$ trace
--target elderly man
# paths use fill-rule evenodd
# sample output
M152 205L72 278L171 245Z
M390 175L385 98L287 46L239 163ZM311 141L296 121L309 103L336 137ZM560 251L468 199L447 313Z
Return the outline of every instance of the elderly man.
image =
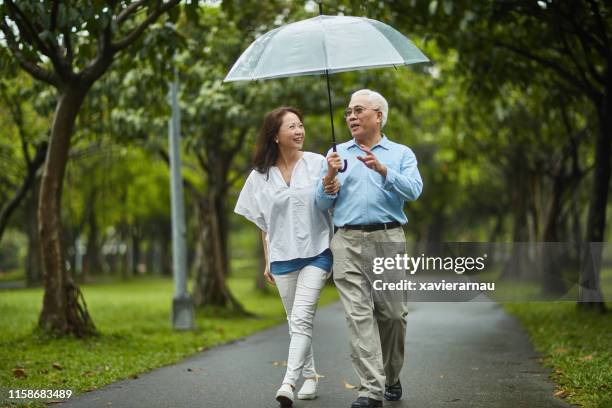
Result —
M402 227L407 221L403 208L405 201L417 200L422 190L422 183L414 153L408 147L391 141L381 132L388 118L388 103L379 93L365 89L353 93L344 117L354 139L337 146L338 153L328 153L328 167L317 187L316 204L321 210L333 208L333 221L337 230L331 242L331 247L334 257L333 267L334 281L344 306L349 332L352 363L359 378L359 397L350 408L381 407L383 398L392 401L399 400L403 394L399 379L404 357L406 303L386 293L377 293L372 286L372 263L374 257L393 257L399 243L405 253L405 238ZM342 188L337 194L332 195L324 193L324 186L332 182L337 176ZM345 158L348 162L348 169L342 173L337 173ZM387 243L395 243L391 252Z

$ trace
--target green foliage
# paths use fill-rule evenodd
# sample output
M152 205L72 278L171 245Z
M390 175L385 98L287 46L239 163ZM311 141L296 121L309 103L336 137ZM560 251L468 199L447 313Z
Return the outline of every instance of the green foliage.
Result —
M27 237L23 234L16 230L9 230L3 237L2 244L0 247L0 274L13 270L23 269L22 260L24 256L24 251L27 247Z
M167 60L166 74L176 69L179 86L179 98L181 109L181 127L185 150L184 160L186 178L204 190L213 182L221 187L230 180L242 180L250 168L250 156L258 129L265 113L281 105L293 104L302 107L315 106L324 113L324 89L320 78L297 78L287 80L223 84L222 80L231 66L257 34L280 25L286 19L299 17L304 10L292 2L267 2L263 4L246 4L229 12L227 7L199 6L197 15L192 14L177 21L177 34L182 40L172 59ZM169 77L164 77L159 66L147 60L139 65L138 73L122 76L120 86L124 91L119 100L118 108L113 114L113 122L120 126L123 139L144 142L153 149L166 150L166 140L158 136L166 133L169 110L166 95ZM214 172L220 165L226 176ZM125 63L133 66L134 60ZM329 136L325 133L326 145Z
M160 2L148 2L136 16L124 12L132 2L122 3L122 7L118 7L116 2L88 1L86 5L73 3L44 1L20 1L16 4L12 1L0 2L0 19L4 20L5 38L8 34L9 43L19 44L19 54L28 60L38 62L44 67L54 65L57 70L63 69L52 54L67 56L71 68L77 73L87 67L99 52L98 41L109 28L112 35L108 40L115 42L130 35L143 21L145 16L158 9ZM148 31L144 39L160 45L162 37L172 43L172 36L167 32L172 31L171 26L159 26ZM169 23L176 21L181 10L175 6L169 17ZM11 30L11 24L20 28ZM140 46L139 50L152 49ZM55 52L60 49L60 53Z
M434 63L396 69L379 69L333 75L331 79L336 136L340 142L350 137L341 114L352 91L366 87L380 91L390 102L390 119L384 132L391 138L414 148L425 183L423 197L406 207L410 222L408 230L414 240L512 240L514 225L523 224L530 229L528 239L542 239L556 180L563 180L557 229L559 240L581 239L592 180L590 173L594 163L594 135L598 124L595 109L581 90L582 80L573 84L507 46L511 44L550 60L579 77L579 65L590 82L603 67L597 47L584 51L576 28L568 26L572 19L583 21L582 29L597 34L595 15L584 2L569 3L545 2L547 9L535 2L415 1L401 2L325 1L325 14L363 15L386 22L410 37ZM247 172L258 128L265 113L279 105L294 105L306 113L306 150L324 153L329 149L331 138L324 77L311 76L254 82L222 84L222 80L242 51L259 35L282 24L318 15L316 3L287 1L247 2L234 0L215 3L187 2L174 10L168 22L156 24L135 43L131 53L122 55L102 79L94 84L80 114L66 183L64 221L76 231L87 232L89 227L81 225L90 207L103 230L121 225L139 229L169 220L165 163L158 159L160 151L167 151L168 83L178 74L182 120L184 176L202 194L212 187L223 189L229 210ZM54 107L55 92L37 87L22 76L5 81L16 97L26 99L29 132L37 137L46 135L45 121ZM19 175L20 146L8 116L8 106L0 104L0 154L11 160L0 162L0 192L5 198L10 190L4 176L13 188ZM85 31L97 32L107 17L98 4L79 16L87 23L75 32L83 45L90 40ZM70 6L60 6L57 25L73 28L76 17ZM526 199L523 219L514 214L520 196ZM609 8L596 0L604 17L604 26L609 26ZM35 15L48 6L25 2ZM563 37L576 58L564 56ZM140 20L134 19L116 34L124 34ZM233 232L245 226L232 220ZM15 66L10 57L4 61Z
M110 145L95 150L91 153L82 157L77 156L68 166L63 207L67 226L76 226L85 222L88 210L97 214L98 227L103 231L113 226L122 225L129 228L136 228L166 217L170 211L169 180L167 167L161 159L146 150L136 147L130 148Z
M23 72L14 72L15 77L6 77L0 78L0 208L13 197L21 185L27 173L28 162L36 155L36 148L48 139L48 122L52 113L52 107L49 102L55 97L49 93L49 87L34 81ZM18 218L21 214L15 214L11 219L17 228L24 224L22 220Z

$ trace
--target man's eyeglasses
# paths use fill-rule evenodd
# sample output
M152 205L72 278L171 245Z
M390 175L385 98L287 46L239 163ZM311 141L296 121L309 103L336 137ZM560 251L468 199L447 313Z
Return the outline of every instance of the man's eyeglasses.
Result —
M370 110L379 111L379 109L377 108L368 108L360 106L356 106L353 108L347 108L344 112L344 117L345 119L349 117L354 113L356 116L360 116L364 111L370 109Z

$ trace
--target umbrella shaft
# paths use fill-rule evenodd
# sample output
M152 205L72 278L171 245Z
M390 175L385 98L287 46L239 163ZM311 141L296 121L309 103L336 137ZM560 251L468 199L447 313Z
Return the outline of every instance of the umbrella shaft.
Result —
M333 112L331 94L329 75L329 73L327 69L326 71L327 90L328 94L328 101L330 118L332 133L332 147L334 152L337 152L336 145L335 131L334 127Z

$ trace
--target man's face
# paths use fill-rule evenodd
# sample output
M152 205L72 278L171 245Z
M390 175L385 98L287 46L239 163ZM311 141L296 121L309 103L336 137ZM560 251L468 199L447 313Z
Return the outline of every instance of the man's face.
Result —
M377 134L380 130L382 119L382 112L377 111L378 106L373 106L367 95L357 95L352 98L347 109L348 110L352 111L350 115L346 116L346 122L353 137L357 140L364 140Z

